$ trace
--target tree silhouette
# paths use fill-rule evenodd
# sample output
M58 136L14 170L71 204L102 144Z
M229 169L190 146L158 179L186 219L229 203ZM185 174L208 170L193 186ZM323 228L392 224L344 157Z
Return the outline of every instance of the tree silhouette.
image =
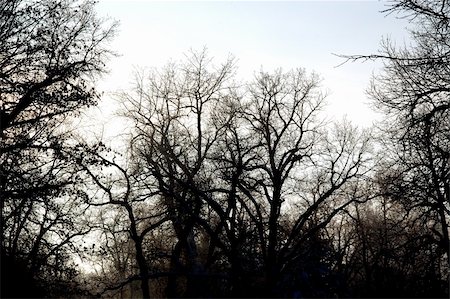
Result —
M211 173L207 165L211 149L223 131L223 125L210 123L208 116L224 97L227 87L227 82L233 70L233 60L228 60L216 70L211 70L209 59L204 52L192 53L182 65L170 64L160 73L155 72L147 78L138 78L137 86L134 94L122 94L127 116L135 123L136 134L131 143L136 164L140 165L141 174L146 185L159 191L170 217L177 241L173 248L171 259L171 272L185 274L187 281L185 289L187 296L191 296L202 289L200 282L204 266L200 263L195 225L204 211L204 200L208 200L207 189L211 184ZM168 285L168 296L178 297L179 283L176 275L170 275Z
M381 141L385 155L379 171L383 173L379 182L385 196L404 207L405 218L414 218L414 228L419 222L423 228L415 230L418 235L411 236L411 243L416 238L425 240L430 252L421 257L426 260L432 257L433 271L438 280L448 280L448 272L437 270L450 265L449 251L450 189L450 105L449 98L450 92L449 33L450 5L448 1L399 0L393 2L386 12L395 13L409 20L413 27L409 31L412 42L411 46L397 47L389 39L385 39L382 44L381 54L347 56L351 60L381 59L385 65L382 73L374 77L369 88L369 94L373 100L377 109L385 114L384 123L380 125ZM426 250L418 245L417 253ZM445 263L440 258L445 258Z
M388 11L397 12L410 19L417 26L409 31L415 47L396 49L388 40L383 43L383 55L350 57L354 59L371 58L382 58L385 62L384 72L374 79L369 91L377 107L384 112L389 123L383 128L390 138L386 142L391 154L386 167L391 169L386 180L395 182L386 186L388 192L402 202L408 209L417 211L419 217L429 217L436 222L431 229L443 253L449 256L449 242L448 219L450 215L450 167L449 163L450 151L450 141L448 132L450 127L450 109L449 98L450 68L448 53L450 49L449 36L449 20L450 6L448 1L438 1L430 3L426 1L396 1Z
M95 16L93 2L49 1L26 1L16 0L0 2L0 37L2 41L0 48L0 135L1 139L0 158L0 175L2 219L2 257L10 259L12 264L24 262L32 277L42 279L50 284L56 284L60 281L70 281L74 273L68 257L75 248L72 241L90 230L83 222L83 214L86 208L77 201L75 186L79 179L76 165L68 161L66 148L69 143L69 133L64 128L64 121L82 108L96 103L98 96L95 91L92 79L104 71L104 64L110 52L106 47L114 32L115 25L107 25ZM2 276L8 271L2 266ZM5 283L5 290L11 285ZM4 293L10 297L14 293Z

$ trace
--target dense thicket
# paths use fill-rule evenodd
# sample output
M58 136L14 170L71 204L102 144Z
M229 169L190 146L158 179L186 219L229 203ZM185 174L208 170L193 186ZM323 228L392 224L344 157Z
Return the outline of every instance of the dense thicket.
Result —
M188 53L182 61L170 63L162 68L136 74L134 88L116 95L123 108L121 112L131 129L125 152L115 154L100 141L95 145L77 142L64 127L68 118L97 101L92 79L104 71L104 61L111 52L105 48L114 28L97 19L91 2L47 1L6 1L1 4L0 36L4 42L0 46L1 112L2 297L97 295L110 298L190 297L449 297L450 148L450 34L449 29L450 5L448 1L399 0L393 2L386 12L410 18L412 45L398 49L386 39L378 55L346 57L350 60L382 59L385 68L371 81L368 94L386 118L370 130L362 130L345 121L334 123L326 122L321 112L326 100L319 76L302 69L257 73L249 82L235 82L236 64L233 56L218 64L205 51ZM74 264L75 255L92 268L92 273L84 272ZM19 290L6 287L18 280L29 287Z

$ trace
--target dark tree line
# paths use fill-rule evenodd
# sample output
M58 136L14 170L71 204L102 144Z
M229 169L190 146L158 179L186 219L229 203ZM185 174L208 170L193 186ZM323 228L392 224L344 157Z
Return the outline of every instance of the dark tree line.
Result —
M236 82L236 62L232 56L219 65L204 51L187 53L184 61L173 62L162 68L136 74L134 88L116 95L123 106L121 112L132 128L125 153L115 153L101 142L87 143L71 132L69 122L85 108L98 102L94 79L103 73L108 57L113 54L107 46L116 26L96 17L93 2L4 0L0 5L0 61L1 139L0 166L2 238L2 297L48 297L93 296L129 298L172 297L449 297L450 152L450 64L449 1L400 0L392 2L386 12L410 19L413 45L399 49L386 39L378 55L345 56L349 60L382 59L385 68L372 81L367 93L386 118L371 130L361 130L345 120L338 123L327 122L320 113L326 101L319 76L301 69L257 73L249 82ZM79 266L80 261L92 267L90 274ZM25 287L20 289L14 287L18 281Z

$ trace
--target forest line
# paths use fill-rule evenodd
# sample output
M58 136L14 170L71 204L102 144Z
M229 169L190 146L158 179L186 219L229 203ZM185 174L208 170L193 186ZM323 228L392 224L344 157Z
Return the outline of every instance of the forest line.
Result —
M102 99L94 84L107 70L108 60L116 54L109 46L119 24L96 16L94 1L13 0L0 2L0 133L1 139L0 166L2 241L2 297L207 298L216 297L326 298L345 297L449 297L450 147L450 5L448 1L397 0L390 3L384 13L406 18L412 23L409 32L413 44L399 47L385 38L377 55L342 56L343 62L381 60L385 68L368 83L368 95L374 106L385 118L370 129L360 129L346 120L330 123L321 114L327 99L319 75L301 68L286 71L260 72L246 82L236 80L237 61L231 56L225 61L214 61L206 50L188 52L182 60L148 72L137 72L133 88L115 94L122 107L120 113L132 127L123 152L105 146L104 140L86 141L75 130L67 130L65 125ZM19 280L26 288L16 289L14 282ZM91 272L80 266L92 264Z

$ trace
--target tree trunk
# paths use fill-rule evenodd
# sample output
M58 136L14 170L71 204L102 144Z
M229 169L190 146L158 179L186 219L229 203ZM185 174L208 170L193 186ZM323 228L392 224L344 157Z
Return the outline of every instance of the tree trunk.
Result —
M170 274L168 277L168 281L165 292L167 297L170 298L178 298L180 297L178 284L178 275L181 270L180 267L181 245L180 241L178 241L172 251L170 262Z
M134 241L136 254L136 261L138 265L139 269L139 273L141 281L141 288L142 294L144 299L150 299L149 281L148 283L149 277L149 273L148 268L145 257L143 253L142 242L142 238L137 232L137 227L135 218L131 208L128 204L126 207L129 214L130 224L130 234L133 241Z
M141 279L141 286L142 294L144 299L150 299L149 280L148 273L148 269L145 258L143 254L142 246L142 242L139 238L139 240L135 240L136 256L136 260L138 264L140 277Z
M274 182L275 187L273 193L270 209L269 221L268 226L269 230L268 241L267 255L266 259L265 288L267 293L263 296L277 297L277 292L276 287L278 274L277 271L277 252L278 230L278 222L280 213L281 199L281 190L280 188L281 184L278 180Z
M188 298L203 297L203 295L208 294L207 289L208 285L204 281L204 270L199 260L197 246L195 242L193 230L190 231L187 237L185 251L186 249L187 267L187 286L186 295Z

